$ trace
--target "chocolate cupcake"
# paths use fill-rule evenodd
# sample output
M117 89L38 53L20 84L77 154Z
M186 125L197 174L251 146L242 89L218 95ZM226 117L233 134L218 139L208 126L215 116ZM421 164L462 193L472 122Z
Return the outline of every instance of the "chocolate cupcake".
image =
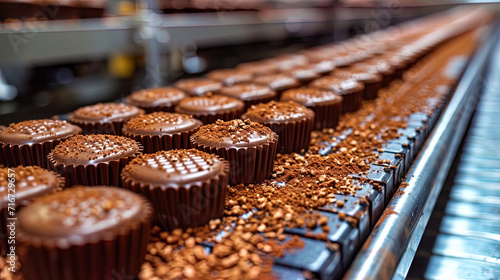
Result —
M14 213L34 199L41 197L61 189L64 185L64 179L55 173L37 166L29 166L27 167L20 166L12 168L0 168L0 239L0 253L2 257L10 252L10 246L7 238L13 234L8 226L9 222L9 218L16 218L10 213ZM16 210L15 212L9 211L9 207ZM11 201L15 198L15 202Z
M293 101L309 108L315 113L314 130L321 130L324 128L335 128L338 123L340 115L342 111L343 98L335 93L335 92L323 89L307 87L301 87L303 88L292 89L284 92L281 98L281 101Z
M321 75L317 72L316 67L315 65L305 65L303 66L298 66L290 69L285 72L284 73L293 77L297 80L302 84L305 84L313 80L321 77Z
M223 83L227 86L231 86L237 84L237 83L250 82L252 78L252 76L250 73L242 71L235 69L218 69L220 70L216 70L209 72L206 76L211 79L219 81Z
M350 68L339 69L333 72L333 76L343 79L353 79L360 82L364 84L365 88L363 92L363 98L367 100L372 100L378 97L378 90L382 87L383 83L383 79L382 75L375 73L369 72L358 68L348 67Z
M309 84L309 86L333 91L339 95L343 97L342 113L353 112L357 110L361 107L361 103L363 99L363 94L365 86L360 82L353 79L347 79L339 78L329 75L313 81Z
M81 127L83 131L83 134L104 134L121 135L123 124L131 118L144 114L145 111L134 106L120 103L101 103L93 105L87 106L78 109L69 116L68 121Z
M203 125L203 123L189 115L176 113L160 112L143 115L130 120L123 126L123 135L132 138L143 145L144 149L144 153L153 153L161 150L184 149L189 148L189 137Z
M224 212L229 166L227 161L222 159L217 156L193 149L185 150L160 151L153 154L147 154L139 156L128 164L121 173L124 187L138 193L142 194L152 202L155 208L155 222L168 231L178 228L200 227L207 224L212 219L220 218Z
M222 87L222 83L218 81L206 78L194 78L188 79L181 80L175 83L174 86L179 89L193 96L202 96L210 92L218 91Z
M0 143L1 147L0 154L0 165L7 167L14 167L20 165L28 166L35 165L47 168L49 167L47 156L54 146L58 144L63 140L67 138L81 133L82 131L80 127L70 124L65 121L49 119L41 119L39 120L32 120L11 124L6 128L0 130Z
M309 66L313 66L317 74L323 75L331 73L335 68L335 65L333 61L324 60L326 61L322 61L314 63L309 64Z
M363 62L354 64L353 67L355 69L359 69L364 70L371 73L379 74L383 76L382 87L387 87L394 78L395 80L395 71L393 67L386 61L382 59L378 58L373 58Z
M266 125L279 135L278 148L278 153L286 154L294 152L298 153L308 149L310 142L310 138L314 123L314 112L311 110L293 101L283 102L278 102L272 101L265 104L260 104L252 106L241 118L246 119Z
M212 95L210 94L206 96L194 97L189 97L180 102L174 110L179 113L189 114L207 124L213 123L219 119L227 121L232 119L239 118L244 111L245 105L242 101L234 98L220 95Z
M213 124L203 126L194 134L190 137L192 147L208 153L212 153L228 160L230 165L229 180L230 185L258 183L268 178L272 171L277 151L278 135L269 128L258 123L247 120L244 121L239 119L225 122L220 120Z
M293 77L286 74L278 73L276 74L272 74L260 76L254 78L253 82L267 85L278 93L278 98L283 91L296 87L300 86L300 82Z
M276 98L277 93L266 85L254 83L242 83L222 88L218 93L220 94L238 99L245 103L246 108L248 108L252 105L260 103L265 103L270 101Z
M145 110L146 113L150 113L158 111L173 112L176 105L183 99L187 96L184 92L178 89L170 87L165 87L161 88L157 88L145 89L137 91L128 96L126 100L127 103Z
M121 186L121 181L119 175L123 167L140 153L142 149L136 141L127 137L111 135L78 135L70 138L56 146L50 153L48 157L50 162L51 169L66 177L66 187L78 184L88 186L104 185Z
M18 219L23 222L19 224L20 260L23 266L22 272L26 280L106 279L120 278L127 277L134 278L138 273L145 256L147 247L150 237L150 228L153 216L153 209L146 199L127 190L108 186L100 186L91 188L76 187L42 197L21 210Z

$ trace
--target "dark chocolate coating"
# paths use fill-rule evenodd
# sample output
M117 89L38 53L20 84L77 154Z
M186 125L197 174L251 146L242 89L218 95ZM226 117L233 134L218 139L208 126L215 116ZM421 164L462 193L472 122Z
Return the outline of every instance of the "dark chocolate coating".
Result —
M78 135L70 138L56 146L48 156L54 161L54 164L77 165L94 165L100 163L104 163L133 155L140 152L141 149L137 142L129 138L120 136L110 135Z
M178 89L170 87L165 87L161 88L157 88L145 89L134 92L126 98L126 103L148 110L152 108L164 108L169 110L167 111L172 111L175 106L183 99L187 96L184 92Z
M178 133L184 131L189 131L198 128L202 125L202 122L189 115L176 113L159 112L155 112L150 114L139 116L128 121L123 128L124 135L161 135Z
M100 103L94 105L86 106L78 109L69 116L69 121L75 123L101 123L118 121L122 122L139 115L144 114L144 110L138 108L134 106L120 103Z
M11 144L18 145L38 143L64 138L78 134L82 131L79 127L62 120L42 119L36 120L25 121L9 125L7 128L0 131L0 143L5 144Z
M156 153L142 155L133 160L124 169L121 175L124 187L144 195L152 201L156 210L156 222L163 228L167 230L200 226L207 224L212 219L221 218L224 209L229 167L228 162L214 155L193 149L185 150L160 151Z

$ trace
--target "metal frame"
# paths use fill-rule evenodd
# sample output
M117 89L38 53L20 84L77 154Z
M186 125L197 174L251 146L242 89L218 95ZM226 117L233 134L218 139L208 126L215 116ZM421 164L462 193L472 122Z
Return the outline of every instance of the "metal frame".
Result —
M428 221L471 117L476 105L482 82L481 78L487 64L489 55L493 49L496 40L490 40L494 36L499 37L495 30L499 23L491 24L482 37L481 47L474 55L455 90L454 95L443 113L410 170L405 180L408 186L399 188L399 194L392 199L343 279L355 280L368 279L404 279L408 271Z

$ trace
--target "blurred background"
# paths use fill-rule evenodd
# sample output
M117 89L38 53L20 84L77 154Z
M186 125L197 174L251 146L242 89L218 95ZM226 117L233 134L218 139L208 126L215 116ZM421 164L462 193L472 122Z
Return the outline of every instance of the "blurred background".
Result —
M365 34L399 23L448 9L461 4L475 4L479 1L438 1L394 0L381 1L357 0L154 0L142 1L120 0L67 0L61 1L41 0L0 0L0 126L27 119L43 118L66 113L84 105L115 100L128 95L133 91L142 88L167 85L181 78L199 76L213 69L232 67L241 62L256 60L293 52L309 47Z

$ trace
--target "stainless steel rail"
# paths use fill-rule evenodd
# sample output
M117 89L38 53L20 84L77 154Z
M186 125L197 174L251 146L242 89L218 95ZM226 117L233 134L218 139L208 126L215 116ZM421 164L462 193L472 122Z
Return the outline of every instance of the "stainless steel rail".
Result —
M495 34L497 24L492 24L483 35L480 49L474 55L455 90L454 94L408 173L405 181L409 186L401 187L399 192L390 202L343 279L351 280L388 279L404 279L408 271L423 233L442 187L476 105L484 72L488 61L488 57L492 50L498 34Z

